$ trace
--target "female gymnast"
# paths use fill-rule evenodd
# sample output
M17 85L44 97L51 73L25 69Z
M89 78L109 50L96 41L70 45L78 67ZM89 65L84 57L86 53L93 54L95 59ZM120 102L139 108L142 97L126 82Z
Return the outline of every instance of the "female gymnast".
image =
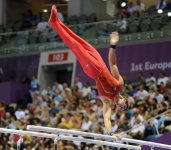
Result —
M74 33L62 22L60 20L58 17L57 10L55 5L53 5L52 8L51 15L49 19L49 24L51 25L61 38L65 44L69 47L76 57L81 65L85 73L96 82L97 89L99 94L99 96L103 104L103 114L105 127L107 131L107 133L119 139L120 137L121 136L115 134L112 132L111 121L110 119L113 106L120 111L123 111L127 109L128 103L127 105L127 101L120 93L120 92L124 83L116 64L116 55L115 50L117 42L118 44L119 37L118 32L112 32L110 36L110 42L111 46L109 50L108 58L110 67L110 71L109 71L100 55L94 47L93 47Z

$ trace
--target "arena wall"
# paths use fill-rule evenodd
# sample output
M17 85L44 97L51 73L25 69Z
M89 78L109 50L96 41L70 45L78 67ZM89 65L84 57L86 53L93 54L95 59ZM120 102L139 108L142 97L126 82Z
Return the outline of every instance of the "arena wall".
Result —
M153 72L155 76L159 76L159 73L162 71L166 73L168 76L171 71L171 43L169 40L168 42L164 42L140 44L123 46L118 46L117 49L117 61L120 72L122 75L127 76L128 80L131 81L137 79L139 72L143 72L145 76L150 72ZM100 48L98 50L107 65L108 63L108 48ZM76 75L80 77L83 81L89 80L85 74L83 72L79 64L77 64L77 70ZM90 80L91 84L92 83L94 81Z

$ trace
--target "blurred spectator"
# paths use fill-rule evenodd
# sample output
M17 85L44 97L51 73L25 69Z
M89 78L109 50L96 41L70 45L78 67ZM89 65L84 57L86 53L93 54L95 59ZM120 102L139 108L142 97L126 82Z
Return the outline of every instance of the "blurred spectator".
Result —
M149 98L153 98L151 99L155 98L157 89L158 88L154 89L152 88L151 90L149 87ZM152 80L152 82L153 82L153 81Z
M164 93L166 91L166 87L163 82L160 82L159 89L161 93Z
M135 99L131 96L130 96L128 92L125 92L125 97L126 97L128 102L128 106L130 106L132 103L134 106L135 102Z
M130 17L132 14L135 10L135 8L133 2L129 2L128 5L127 11L130 13Z
M131 132L130 135L135 139L142 139L144 135L145 128L144 124L142 124L141 120L138 118L137 117L135 123L133 127L134 128Z
M127 17L122 17L120 14L120 17L118 21L117 20L117 25L119 29L120 32L125 33L127 30L128 24L126 18Z
M35 93L34 91L33 97L33 101L32 106L33 104L36 108L36 106L41 106L42 102L43 102L43 98L41 97L40 93L36 91Z
M60 109L60 107L59 106L54 103L56 102L51 102L50 105L49 113L51 114L55 113L59 113Z
M39 119L41 120L41 126L47 126L49 122L50 118L49 115L49 106L48 108L47 106L43 108L43 111L42 111Z
M130 123L129 121L129 125L132 129L133 127L136 123L136 122L137 117L140 121L141 122L145 121L144 120L143 116L140 114L138 114L140 113L136 110L131 118Z
M85 131L89 131L92 124L92 123L88 116L86 116L83 121L81 127L82 130Z
M138 84L145 84L145 76L143 72L139 72L138 75L138 76L137 80Z
M55 95L53 99L55 103L58 103L62 101L63 99L62 94L61 96L61 91L57 90L55 91Z
M151 80L148 84L148 89L151 90L156 91L157 90L157 86L154 81L155 80Z
M49 28L49 26L48 22L44 19L42 19L39 23L38 21L37 28L37 29L41 29L40 30Z
M133 96L138 100L145 100L149 95L149 93L144 89L144 85L140 85L139 88L139 89L135 95Z
M52 127L56 127L57 120L56 113L57 112L52 112L50 115L50 124Z
M165 9L167 5L168 4L164 1L166 0L160 0L160 2L156 5L156 9Z
M77 102L79 102L79 99L82 98L82 94L81 89L80 91L77 85L75 85L72 87L72 91L73 95L77 98Z
M155 134L155 131L153 125L152 126L150 122L147 122L145 128L144 136L147 140L149 137L150 136Z
M32 78L30 85L30 90L31 94L34 92L39 90L40 84L39 80L36 78L37 77L33 75Z
M75 80L75 85L80 89L78 90L82 90L83 86L82 82L80 81L79 77L76 77Z
M63 128L70 129L74 126L73 125L72 118L71 119L72 115L69 113L67 113L65 118L63 122L62 122L60 126Z
M159 91L161 90L158 90L154 93L156 93L155 97L156 99L158 104L162 102L164 97Z
M84 82L82 90L82 96L85 97L86 97L91 94L91 88L88 82Z
M125 19L125 18L129 18L130 16L130 14L126 8L122 8L120 11L119 17Z
M133 95L137 92L135 88L134 89L132 84L128 84L127 86L128 92L130 96L135 96Z
M60 9L60 7L57 7L58 12L58 16L61 21L64 22L64 18L62 13Z
M17 110L15 113L15 115L18 120L23 119L27 116L26 115L24 111L23 112L23 108L22 110L19 106Z
M115 133L118 129L118 124L114 121L116 120L111 120L112 128L112 132L114 132Z
M4 117L5 111L5 106L4 102L0 101L0 118L3 117Z
M42 95L43 96L50 95L52 99L53 96L54 98L54 92L51 87L52 86L47 86L47 89L43 89L41 93Z
M157 102L156 98L152 98L148 97L146 100L146 104L148 105L148 109L147 107L149 114L152 113L157 107ZM149 115L149 116L150 116L151 115Z
M156 118L152 118L150 121L150 123L154 128L155 132L158 133L158 126L159 128L158 120ZM152 117L155 117L155 114L152 114Z
M58 90L63 91L63 87L62 84L61 84L56 81L55 83L54 81L54 85L52 87L52 91L56 92L54 91Z
M134 8L134 12L135 10L139 16L142 12L146 11L145 10L145 4L140 0L136 0L136 4Z
M67 83L63 83L62 85L63 87L63 91L64 91L68 88L69 88L68 84Z
M163 127L164 126L165 127L166 125L166 129L169 125L169 129L168 127L169 131L171 131L171 113L167 113L169 114L165 114L161 116L161 126Z
M12 123L12 120L6 120L5 128L10 129L16 129L13 121Z
M147 78L145 79L147 87L148 86L149 86L151 81L153 81L155 85L156 81L156 78L155 78L153 73L151 73L153 72L149 73Z
M166 73L162 72L161 71L160 76L157 81L157 85L161 85L160 84L162 81L164 85L166 85L169 79L165 74Z
M170 77L166 85L166 88L171 89L171 77Z

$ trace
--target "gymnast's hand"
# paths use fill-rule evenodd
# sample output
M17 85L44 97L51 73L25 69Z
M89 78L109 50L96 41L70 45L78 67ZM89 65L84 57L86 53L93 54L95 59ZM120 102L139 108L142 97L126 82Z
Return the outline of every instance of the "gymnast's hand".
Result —
M113 134L112 137L117 140L121 140L123 137L121 135L117 134Z
M112 45L116 45L118 43L119 39L119 33L117 32L112 32L110 35L110 44Z

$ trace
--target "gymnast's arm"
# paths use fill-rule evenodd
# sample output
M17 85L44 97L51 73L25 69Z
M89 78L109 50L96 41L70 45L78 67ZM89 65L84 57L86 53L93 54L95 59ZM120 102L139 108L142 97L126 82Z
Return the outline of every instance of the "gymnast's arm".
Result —
M111 122L110 118L111 120L111 114L112 110L109 102L106 98L102 97L100 98L103 104L103 112L104 124L107 131L107 133L111 133L112 131L112 127Z
M119 36L118 32L112 32L110 36L110 41L111 47L109 48L108 59L111 72L112 76L117 79L120 83L121 84L122 84L123 86L124 82L119 72L116 62L117 61L116 58L116 49L115 47L119 40Z
M118 135L120 134L115 134L112 132L111 117L112 110L110 100L106 98L102 97L100 97L101 100L103 104L103 115L105 127L107 131L107 133L111 135L113 138L118 140L122 139L122 136Z

